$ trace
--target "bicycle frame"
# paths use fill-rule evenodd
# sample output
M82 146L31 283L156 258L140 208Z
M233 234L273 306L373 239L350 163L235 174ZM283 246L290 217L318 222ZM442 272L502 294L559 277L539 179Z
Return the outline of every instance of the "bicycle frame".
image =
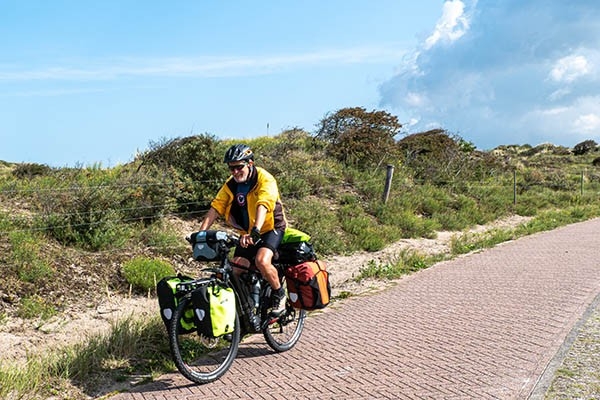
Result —
M268 345L276 352L282 352L291 349L298 341L302 333L306 314L305 310L295 309L288 300L285 313L278 317L271 317L269 314L271 287L256 268L237 265L228 258L229 250L239 244L237 236L219 232L218 238L220 267L204 268L203 271L211 272L210 276L178 284L176 295L179 299L179 303L173 315L169 331L169 343L175 365L184 376L193 382L202 383L212 382L222 376L230 367L237 354L239 344L245 334L262 333ZM215 282L232 287L235 293L236 305L235 327L232 333L214 337L206 337L202 334L180 330L179 323L189 308L193 290L199 286L211 284ZM261 283L258 304L255 305L250 296L249 284L244 279L256 276ZM283 286L286 280L282 272L282 265L276 265ZM241 269L241 273L234 272L235 267Z

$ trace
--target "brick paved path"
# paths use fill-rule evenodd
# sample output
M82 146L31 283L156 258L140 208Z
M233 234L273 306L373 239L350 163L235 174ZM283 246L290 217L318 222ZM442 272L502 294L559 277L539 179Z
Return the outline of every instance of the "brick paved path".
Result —
M219 381L205 385L192 385L178 374L169 374L130 393L120 394L110 399L393 399L525 399L529 397L548 365L573 327L600 291L600 262L597 257L600 246L600 218L499 245L495 248L442 263L401 280L393 287L375 295L353 298L335 304L323 313L309 317L301 341L293 350L275 355L258 335L248 344L243 344L231 370Z

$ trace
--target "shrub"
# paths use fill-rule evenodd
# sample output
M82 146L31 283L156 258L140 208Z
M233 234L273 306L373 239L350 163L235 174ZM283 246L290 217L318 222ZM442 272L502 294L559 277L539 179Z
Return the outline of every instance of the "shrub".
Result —
M595 150L597 146L596 142L592 140L586 140L575 145L573 149L573 154L578 155L582 155L586 154Z
M351 243L347 236L343 234L338 220L335 213L323 207L323 200L318 198L310 197L300 200L291 199L287 203L288 216L292 226L305 232L311 236L317 253L325 255L330 254L343 254L356 249L352 247Z
M175 273L174 267L169 263L163 260L157 259L151 259L144 257L137 257L129 261L123 263L122 270L123 275L128 283L134 287L143 291L148 291L154 289L158 281L164 277L174 275Z
M169 256L173 254L182 254L190 247L183 239L180 233L175 230L175 228L164 221L159 221L139 231L139 242L144 244L161 254L165 256Z
M149 149L137 157L135 161L141 169L147 169L149 174L159 174L169 179L176 190L177 200L179 211L197 211L206 209L215 194L227 176L227 171L222 162L226 147L224 143L218 141L214 136L206 134L152 142Z
M320 121L320 126L316 133L316 137L327 143L326 152L347 165L375 166L383 163L395 154L395 145L394 138L399 132L402 126L396 117L384 111L374 111L368 112L363 108L356 107L341 109L334 113L328 115Z
M410 135L397 142L397 146L405 167L412 172L415 179L440 185L444 185L461 180L479 180L494 174L499 170L503 169L503 165L497 157L488 153L482 153L475 150L472 144L457 136L452 137L445 131L440 128Z
M44 230L64 245L75 246L92 251L122 247L131 236L130 224L141 221L148 224L165 215L175 208L175 186L169 181L165 181L161 175L153 175L143 171L134 172L131 166L103 170L98 168L70 169L61 170L46 178L37 182L38 190L32 190L33 203L40 209L37 222Z
M47 175L52 171L52 168L44 164L30 163L24 163L22 164L17 164L13 170L12 173L15 177L20 178L32 178L36 176Z
M16 231L9 234L9 239L11 246L11 251L9 257L10 261L15 265L18 276L21 281L33 283L40 282L52 276L54 273L48 262L41 257L39 246L42 241L37 235L33 235L27 232L20 231Z

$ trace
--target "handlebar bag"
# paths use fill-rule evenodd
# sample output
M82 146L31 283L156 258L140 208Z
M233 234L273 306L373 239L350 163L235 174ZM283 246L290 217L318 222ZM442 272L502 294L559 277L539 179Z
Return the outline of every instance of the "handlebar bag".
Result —
M156 288L161 316L168 332L172 316L178 304L177 297L175 296L177 284L181 282L190 281L194 279L180 274L177 276L165 277L158 282ZM194 321L193 311L191 307L184 312L184 315L179 324L179 329L180 333L187 333L194 332L196 328Z
M193 251L193 258L198 261L216 261L221 259L223 252L228 251L223 242L227 239L226 232L211 230L194 232L190 237Z
M193 314L198 333L209 338L215 338L233 332L235 323L236 309L236 304L235 295L233 289L219 284L210 284L199 287L192 292L191 302L193 306Z
M288 298L294 307L309 310L321 309L327 306L330 302L331 290L329 279L329 273L326 269L325 261L319 260L308 261L285 269L285 275L287 284Z

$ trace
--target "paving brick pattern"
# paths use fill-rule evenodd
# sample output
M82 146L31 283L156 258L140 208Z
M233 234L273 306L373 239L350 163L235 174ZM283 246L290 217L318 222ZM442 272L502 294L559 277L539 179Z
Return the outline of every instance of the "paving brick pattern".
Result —
M597 257L600 246L600 218L506 243L485 251L444 262L400 280L391 288L374 295L352 298L336 303L321 314L313 314L308 320L301 340L293 350L279 354L273 353L259 335L241 346L239 355L230 371L219 381L205 385L191 384L179 374L168 374L149 384L110 399L345 399L528 399L569 333L600 291L600 262Z

